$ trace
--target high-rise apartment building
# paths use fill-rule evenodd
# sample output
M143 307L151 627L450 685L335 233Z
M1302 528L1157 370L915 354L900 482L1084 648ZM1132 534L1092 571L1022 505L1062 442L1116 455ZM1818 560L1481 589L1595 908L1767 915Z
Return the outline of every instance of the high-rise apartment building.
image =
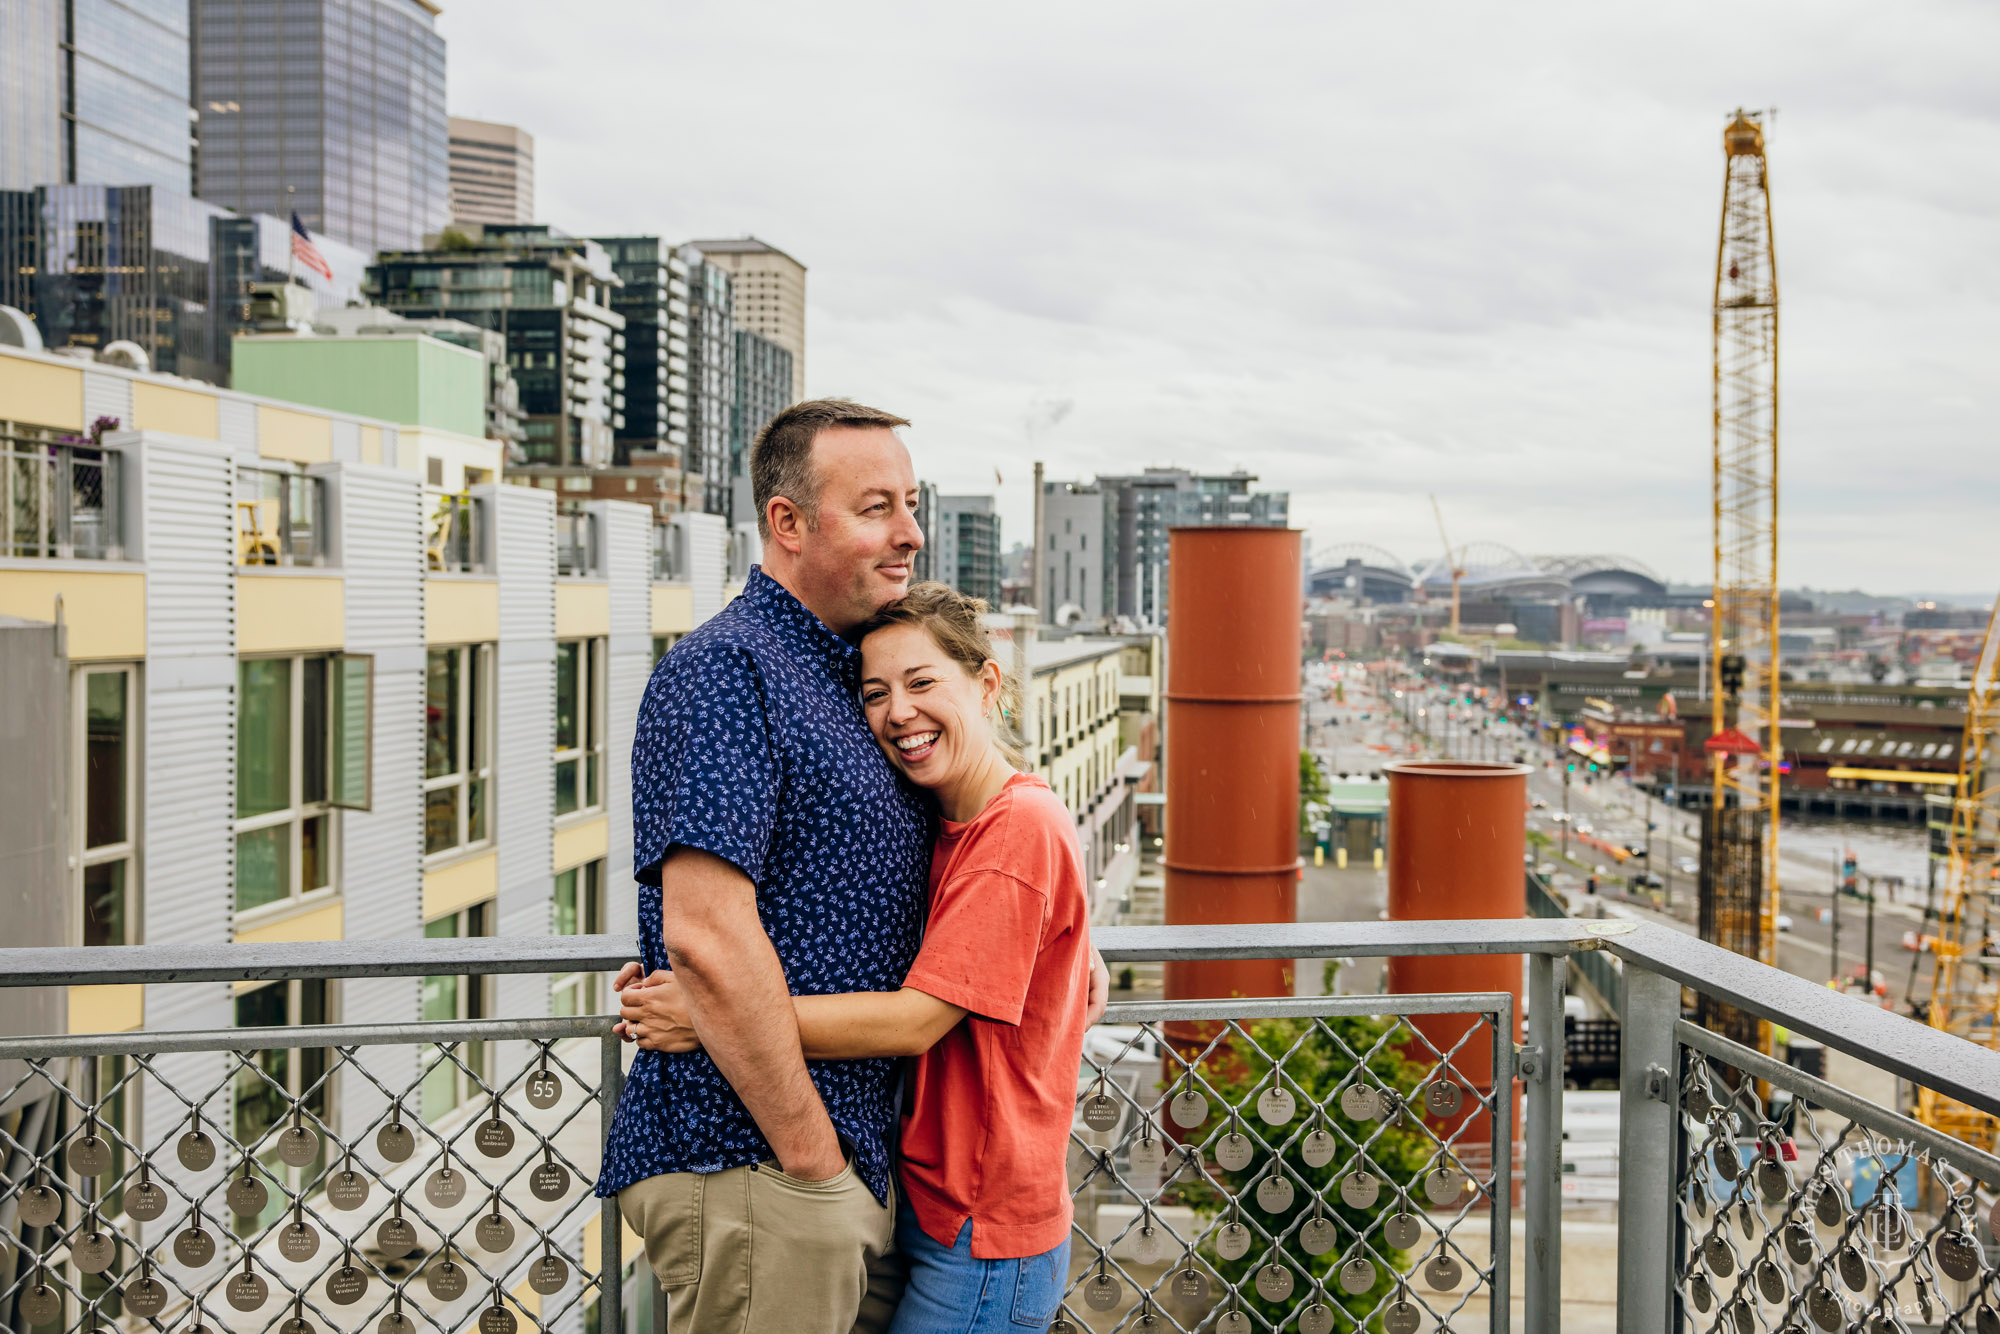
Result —
M681 456L689 440L689 302L688 267L673 245L656 236L614 236L593 238L602 247L621 285L611 293L612 306L626 319L625 423L616 433L615 458L621 467L630 462L634 451L668 456L676 469L683 467Z
M984 599L996 610L1002 608L1000 550L1001 526L992 495L944 495L939 498L938 520L932 537L935 543L934 576L963 593Z
M195 193L204 200L245 212L298 213L307 226L372 255L381 250L413 250L444 227L449 215L448 120L445 98L445 43L434 27L439 7L428 0L193 0L193 99L200 120Z
M189 100L189 12L187 4L161 0L139 3L58 3L54 0L0 0L0 190L75 183L117 186L157 185L185 195L191 188L192 139Z
M700 240L691 243L714 264L728 271L734 278L732 313L736 325L766 337L790 353L793 360L790 402L805 399L805 329L806 267L786 253L754 237Z
M748 459L757 438L769 421L793 402L793 358L789 351L761 334L740 327L735 330L735 368L736 386L730 442L731 516L733 523L754 522L756 518L748 480Z
M368 270L368 294L376 304L410 318L445 316L499 331L507 340L508 361L526 419L524 451L528 464L602 467L612 462L614 433L623 423L626 319L611 304L620 282L602 245L544 225L475 227L440 249L384 252Z
M923 538L922 544L911 560L910 581L917 582L945 578L937 562L937 545L936 538L939 513L939 489L935 483L919 480L915 520Z
M1040 565L1040 610L1043 623L1055 625L1070 623L1097 624L1106 617L1104 569L1107 562L1104 495L1096 484L1044 481L1042 504L1042 531L1037 537Z
M505 224L530 222L534 215L534 137L516 126L455 116L449 118L449 177L451 217L455 223Z
M733 283L730 270L710 260L700 243L681 246L678 253L687 266L689 322L689 441L684 453L684 467L702 478L704 511L727 517L730 511L730 450L736 390L736 345L732 306Z

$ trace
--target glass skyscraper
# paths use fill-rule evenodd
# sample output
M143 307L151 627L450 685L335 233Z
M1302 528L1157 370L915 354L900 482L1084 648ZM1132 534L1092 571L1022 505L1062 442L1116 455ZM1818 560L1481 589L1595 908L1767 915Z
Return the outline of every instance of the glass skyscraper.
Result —
M748 457L758 435L769 421L793 401L794 366L792 354L776 342L751 330L739 327L735 331L735 394L731 409L729 462L732 496L731 522L754 521L756 515L748 478Z
M690 439L683 458L683 468L702 477L705 511L727 518L730 513L730 442L736 386L732 277L727 269L708 261L699 247L684 244L678 252L688 266L689 320Z
M190 0L194 18L194 101L201 120L195 192L202 199L242 211L285 216L295 209L308 228L367 252L420 249L426 236L442 232L449 215L445 43L434 27L438 8L424 0Z
M65 183L123 186L157 185L186 195L192 184L191 114L189 104L189 8L187 0L0 0L0 188L21 189Z

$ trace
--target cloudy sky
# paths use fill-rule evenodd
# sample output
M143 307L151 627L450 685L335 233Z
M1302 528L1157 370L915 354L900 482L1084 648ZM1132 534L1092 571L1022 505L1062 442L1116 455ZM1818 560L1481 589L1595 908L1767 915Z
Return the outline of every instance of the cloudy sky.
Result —
M1982 4L1372 5L1093 1L979 6L761 0L573 1L463 0L444 14L454 112L521 124L537 137L540 214L572 232L763 236L809 265L808 392L852 396L908 415L919 472L948 490L999 491L1010 543L1027 531L1033 459L1063 478L1161 464L1247 468L1292 494L1292 517L1319 547L1360 540L1415 560L1439 549L1427 493L1437 494L1455 543L1493 540L1530 552L1621 551L1675 580L1706 581L1709 572L1709 318L1727 111L1776 106L1769 138L1782 303L1781 574L1786 585L1989 593L2000 581L1991 535L2000 512L2000 97L2000 9Z

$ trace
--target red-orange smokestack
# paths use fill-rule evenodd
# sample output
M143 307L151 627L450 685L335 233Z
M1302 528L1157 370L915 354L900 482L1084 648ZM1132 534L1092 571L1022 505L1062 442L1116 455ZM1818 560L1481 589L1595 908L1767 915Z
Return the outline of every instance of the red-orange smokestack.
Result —
M1296 920L1301 684L1302 552L1300 532L1276 527L1191 527L1170 529L1166 767L1165 921L1169 924L1290 923ZM1166 998L1293 995L1291 960L1166 963L1163 977Z

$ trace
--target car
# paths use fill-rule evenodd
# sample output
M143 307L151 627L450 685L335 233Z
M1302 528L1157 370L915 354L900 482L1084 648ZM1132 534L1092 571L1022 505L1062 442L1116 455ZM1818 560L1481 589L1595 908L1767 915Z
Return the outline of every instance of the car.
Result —
M1547 809L1549 804L1546 800L1538 797L1532 797L1530 804L1532 809L1543 810Z
M1700 869L1698 860L1688 857L1683 857L1676 860L1675 869L1683 874L1692 875L1698 874Z
M1665 889L1665 880L1655 872L1643 872L1633 878L1632 884L1636 887L1650 889Z
M1588 821L1580 821L1576 822L1575 826L1578 833L1585 834L1589 834L1594 832L1594 826Z
M1793 931L1793 919L1787 914L1780 913L1775 917L1776 930L1782 933L1787 933Z

